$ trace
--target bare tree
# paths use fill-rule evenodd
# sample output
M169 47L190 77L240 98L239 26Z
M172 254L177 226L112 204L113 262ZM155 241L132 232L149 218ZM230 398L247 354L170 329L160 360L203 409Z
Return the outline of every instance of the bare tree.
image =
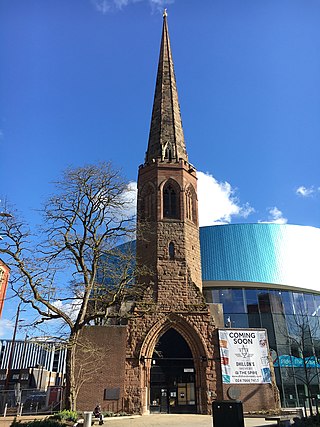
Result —
M287 317L287 324L285 327L283 322L278 323L277 327L286 342L285 347L290 348L291 355L289 356L290 364L287 368L286 372L288 377L294 377L297 383L304 385L306 390L306 398L308 402L310 410L310 415L313 415L312 404L312 389L314 385L319 383L319 354L316 349L319 351L319 344L320 330L317 317L308 315L306 308L302 303L297 303L295 309L295 314ZM281 367L281 357L280 362Z
M77 387L75 373L75 356L81 330L84 326L93 322L98 323L111 316L116 317L120 315L116 308L122 309L125 303L139 297L139 287L134 285L135 267L133 261L134 254L129 250L130 245L118 246L133 238L135 225L132 216L128 215L128 185L110 164L101 164L73 169L67 169L60 180L55 183L56 190L41 210L43 221L40 229L36 235L31 233L23 222L19 220L15 212L3 217L2 225L3 239L0 243L0 253L5 254L12 269L12 287L23 302L31 306L37 314L38 318L35 324L58 324L61 329L59 334L67 340L66 385L66 408L76 410Z
M295 377L297 381L305 385L307 391L306 396L309 403L310 415L313 415L312 410L312 385L319 383L318 358L317 354L315 354L314 349L313 341L316 341L320 331L317 319L312 318L302 311L293 316L289 325L289 341L291 348L291 352L292 356L297 358L300 362L299 367L294 368Z

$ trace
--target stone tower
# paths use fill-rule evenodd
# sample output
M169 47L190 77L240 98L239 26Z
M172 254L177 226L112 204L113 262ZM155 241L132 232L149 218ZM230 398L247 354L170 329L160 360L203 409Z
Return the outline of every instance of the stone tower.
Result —
M141 301L136 304L135 315L128 323L128 334L125 389L127 394L129 411L146 412L157 406L161 412L189 412L208 413L211 393L215 395L216 379L214 357L215 348L213 344L215 326L201 292L201 268L198 220L197 181L195 168L189 163L183 132L168 30L166 13L164 12L161 45L149 139L144 164L139 167L137 216L138 220L137 243L137 265L149 270L137 280L144 283L146 291ZM177 346L177 353L170 353L170 345ZM178 360L173 364L172 359Z
M148 146L144 164L140 166L138 180L138 230L142 238L137 240L137 260L140 264L149 266L154 273L153 280L156 301L161 304L171 303L179 291L179 299L175 301L178 305L191 304L188 284L193 283L201 290L202 285L198 217L197 188L197 181L195 168L189 163L184 137L169 38L166 14L164 16L160 54L151 123Z

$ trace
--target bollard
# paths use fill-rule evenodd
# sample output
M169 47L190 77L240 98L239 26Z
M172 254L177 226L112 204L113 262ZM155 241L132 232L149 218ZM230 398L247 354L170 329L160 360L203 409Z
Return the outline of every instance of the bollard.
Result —
M84 422L83 427L91 427L92 421L92 412L86 411L84 411Z
M7 409L8 404L6 402L4 410L4 415L2 416L6 417Z
M22 402L19 406L18 416L22 416L23 407L23 403Z

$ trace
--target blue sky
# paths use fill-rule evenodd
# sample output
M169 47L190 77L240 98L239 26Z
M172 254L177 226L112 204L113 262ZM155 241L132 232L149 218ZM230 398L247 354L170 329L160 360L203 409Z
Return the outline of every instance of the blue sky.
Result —
M52 191L51 183L66 167L111 160L131 182L136 182L138 165L143 162L147 144L160 42L163 7L167 7L169 28L186 142L190 160L199 171L200 220L202 224L270 221L320 227L320 189L319 169L320 147L320 2L311 0L170 0L0 0L0 159L0 199L14 203L30 223L37 222L36 210ZM10 319L13 315L13 307L7 307L3 318Z

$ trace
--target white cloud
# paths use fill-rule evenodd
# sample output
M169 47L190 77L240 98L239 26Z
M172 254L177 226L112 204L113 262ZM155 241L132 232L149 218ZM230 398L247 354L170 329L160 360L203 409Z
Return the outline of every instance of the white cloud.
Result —
M122 9L122 7L127 6L129 2L129 0L114 0L114 2L117 8Z
M103 14L107 14L109 12L113 10L121 10L128 5L144 1L148 3L153 11L156 10L162 11L166 5L174 3L174 0L92 0L92 4L93 3L97 11Z
M233 216L238 216L246 218L255 210L248 203L241 205L239 200L235 194L235 189L227 182L219 182L210 174L199 171L197 174L198 178L198 190L199 212L199 222L201 226L230 223Z
M53 301L53 305L65 313L74 321L76 320L79 311L82 303L82 299L76 299L71 303L65 303L60 300Z
M10 339L11 336L12 338L13 329L14 325L12 321L11 320L2 318L1 320L0 318L0 338L6 338Z
M166 6L174 3L174 0L148 0L148 1L151 6L152 10L157 10L162 13L165 7Z
M122 197L125 204L125 215L123 216L131 218L135 216L136 215L137 197L137 182L133 181L130 181L128 185L128 190L124 193L123 193Z
M108 0L92 0L92 1L95 6L97 11L103 13L101 14L105 14L110 11L112 2Z
M286 224L288 221L288 219L284 217L282 211L280 210L275 206L275 207L269 209L268 214L268 218L266 221L262 220L257 221L260 223L269 223L282 224Z
M316 190L315 190L313 186L312 186L308 188L304 186L301 186L296 189L296 194L302 197L309 197L313 195Z

